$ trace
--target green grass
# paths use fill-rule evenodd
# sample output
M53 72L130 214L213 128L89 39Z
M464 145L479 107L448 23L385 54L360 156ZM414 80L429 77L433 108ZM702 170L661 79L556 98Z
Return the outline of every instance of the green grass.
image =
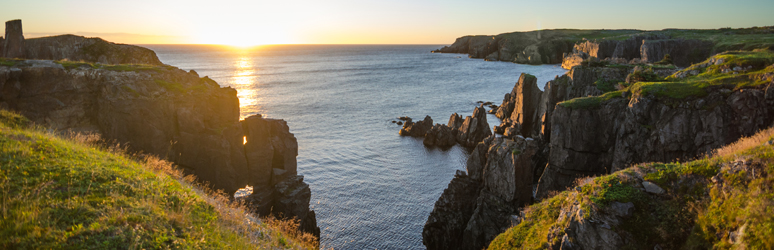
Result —
M652 96L667 103L677 103L689 98L705 97L710 87L721 87L733 90L758 87L770 82L766 75L774 74L774 66L768 66L774 64L774 53L769 51L758 51L747 52L728 52L714 56L715 60L723 59L723 63L717 65L713 64L705 68L700 67L696 64L679 72L698 70L701 74L680 79L675 75L662 79L653 73L651 67L643 71L631 73L642 82L637 82L621 90L607 92L611 89L608 83L601 81L595 82L598 88L606 93L599 96L577 98L558 103L562 106L574 109L591 109L599 107L604 102L621 96L621 92L632 93L626 97L637 96ZM751 70L732 73L722 73L722 69L732 69L736 66L746 68L751 65ZM708 64L709 59L703 63Z
M167 162L150 157L142 158L126 155L117 150L96 146L83 139L94 137L77 135L70 138L61 138L41 128L30 127L29 121L15 113L0 110L0 216L0 248L5 249L169 249L246 249L269 248L314 248L313 242L288 231L282 231L271 225L284 225L280 222L269 219L260 224L246 223L244 208L228 203L228 199L191 183L192 178L184 177Z
M63 66L65 69L70 70L76 68L84 67L94 69L101 69L121 72L134 71L134 72L141 71L150 71L161 72L169 67L167 66L162 66L139 64L123 64L111 65L79 61L54 61Z
M8 58L4 58L0 57L0 66L5 66L12 67L18 64L18 60L16 60Z
M593 83L597 88L605 93L615 91L617 90L616 85L617 87L618 83L617 81L610 80L600 79Z
M774 127L717 150L710 156L686 162L640 164L611 174L583 181L578 190L564 191L548 199L525 208L525 217L523 222L501 234L490 244L489 249L544 249L549 238L556 240L565 234L564 229L569 225L567 219L560 221L560 210L568 211L571 206L578 205L584 212L584 218L596 218L586 213L603 214L611 202L632 202L635 208L631 217L623 219L621 225L610 229L621 234L624 230L631 240L627 242L627 249L652 249L656 243L665 249L734 249L739 246L730 244L729 235L733 232L741 232L740 228L746 228L740 236L748 249L774 249L774 209L771 205L774 201L774 145L769 144L774 138ZM648 194L638 188L640 181L650 181L665 189L666 193L659 195Z
M623 93L626 91L619 90L617 91L608 92L600 96L596 96L577 98L562 102L558 104L564 107L574 109L591 109L599 107L603 102L614 99L619 98L623 99Z

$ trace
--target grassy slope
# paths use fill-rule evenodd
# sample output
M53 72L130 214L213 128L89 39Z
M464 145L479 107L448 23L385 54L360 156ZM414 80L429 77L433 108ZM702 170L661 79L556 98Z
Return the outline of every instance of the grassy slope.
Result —
M0 110L0 213L0 249L45 249L56 248L79 249L113 249L118 248L141 249L175 248L200 249L314 248L314 239L308 235L297 235L293 222L279 221L268 218L259 221L246 214L244 208L228 202L226 196L208 191L192 183L192 177L184 177L167 162L150 157L140 159L136 156L128 156L115 149L93 146L94 136L78 135L68 138L58 137L39 128L30 127L28 121L20 115Z
M678 102L690 98L707 96L707 88L721 86L736 90L746 88L753 88L770 82L766 75L774 74L774 52L763 50L744 52L739 51L722 53L711 58L702 63L694 65L677 73L696 70L698 75L681 78L674 77L678 74L656 81L638 82L617 91L612 91L599 96L577 98L559 103L563 107L578 109L598 108L602 102L617 98L624 98L623 92L629 93L626 98L634 96L646 96L651 95L665 102ZM722 73L722 69L732 69L736 67L746 68L752 66L750 70L736 72ZM707 65L713 59L717 60L722 59L723 63L700 67L703 64Z
M746 247L752 249L774 249L774 171L774 129L769 129L718 150L713 156L682 163L652 163L642 164L608 175L579 181L579 188L562 192L551 198L525 208L525 221L498 236L490 245L488 249L543 249L548 245L548 235L555 234L554 240L560 240L564 232L556 231L566 227L568 220L557 221L561 210L577 204L585 211L599 212L612 202L634 202L635 214L616 229L628 231L636 242L629 246L633 249L646 248L658 244L665 249L728 249L740 246L730 244L730 235L735 232L741 234ZM666 194L659 196L650 195L637 188L640 180L653 182L666 190Z

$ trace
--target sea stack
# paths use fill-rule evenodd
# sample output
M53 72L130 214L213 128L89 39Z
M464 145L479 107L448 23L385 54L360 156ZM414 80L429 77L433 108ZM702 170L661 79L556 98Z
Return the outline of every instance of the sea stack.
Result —
M20 19L15 20L6 21L5 37L3 45L2 56L8 58L24 58L24 38L22 30L22 24Z

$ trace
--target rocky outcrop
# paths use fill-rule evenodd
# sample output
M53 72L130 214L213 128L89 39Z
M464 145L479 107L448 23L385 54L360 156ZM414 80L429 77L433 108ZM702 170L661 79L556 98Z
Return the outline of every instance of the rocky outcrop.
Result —
M28 39L24 39L22 29L21 20L11 20L6 23L6 31L5 40L0 43L3 47L0 51L0 56L8 58L51 60L62 60L80 62L78 61L106 64L132 64L163 65L156 55L152 50L138 46L112 43L99 38L88 38L80 36L70 35L63 35Z
M565 54L562 63L562 67L566 69L570 69L574 66L580 65L582 61L589 58L608 59L622 59L626 61L633 60L643 63L654 63L662 60L669 53L675 66L682 67L686 67L704 60L712 55L715 44L710 41L691 39L670 39L670 37L660 34L654 34L652 35L637 35L624 40L601 40L585 41L575 45L572 52Z
M508 134L508 136L515 135L520 135L526 137L538 137L541 126L540 117L540 105L543 92L537 86L537 77L523 73L520 76L511 93L505 95L504 100L496 112L496 116L501 119L503 124L496 129Z
M156 155L169 160L212 187L230 193L249 184L255 187L256 195L268 197L257 203L256 210L280 212L290 217L298 217L306 229L315 227L313 221L303 220L315 217L309 214L309 189L296 172L297 143L284 121L251 116L240 122L239 101L233 88L222 88L208 77L200 78L195 71L186 72L170 66L146 67L126 66L117 71L106 68L95 68L86 64L65 67L52 61L38 60L15 61L14 66L0 66L0 106L19 112L38 124L60 131L91 131L100 133L104 139L128 146L129 150Z
M433 119L429 116L427 116L421 121L414 122L410 120L406 121L399 132L400 135L404 136L421 137L425 137L428 131L430 131L433 126Z
M454 43L450 46L446 46L433 52L448 53L455 53L468 54L472 58L484 58L497 51L498 47L497 40L492 36L465 36L456 39ZM496 55L491 59L497 59Z
M448 125L439 124L433 125L433 121L430 116L426 116L424 120L415 123L410 120L406 121L399 133L401 136L424 137L423 144L429 147L437 146L443 148L447 148L452 146L457 143L466 147L474 147L476 144L492 134L487 121L486 112L482 103L481 106L475 108L472 116L468 116L464 119L459 115L455 113L451 115Z
M652 63L660 61L664 58L665 55L670 55L674 64L679 67L686 67L696 63L702 62L711 56L713 52L714 43L710 41L705 41L693 39L663 39L661 40L644 40L640 48L640 57L642 61Z
M26 58L33 59L58 60L79 61L92 62L106 64L136 64L163 65L154 52L149 49L137 46L123 44L119 44L108 42L100 38L88 38L80 36L70 35L61 35L57 36L28 39L25 42L25 50Z
M428 249L480 249L484 247L498 234L502 232L510 226L512 215L516 214L519 207L530 202L532 197L533 170L531 160L537 149L534 140L517 137L513 139L501 138L490 136L477 145L467 163L468 176L463 171L457 174L437 202L426 223L423 232L423 242Z
M674 102L668 102L655 96L635 96L631 98L614 98L601 104L598 108L584 109L575 109L558 105L551 118L551 148L548 166L540 180L537 193L538 197L545 197L551 190L562 190L573 182L578 177L604 174L624 168L634 163L654 161L661 162L668 162L679 159L690 159L736 140L741 137L751 135L760 129L767 127L774 121L774 108L768 104L774 102L774 95L767 95L772 87L765 86L758 88L732 90L721 87L708 90L707 96L690 98Z
M472 115L465 118L459 127L452 127L452 130L457 130L457 142L466 147L473 147L484 139L492 134L491 130L487 121L486 112L482 104L481 106L475 108ZM455 125L458 120L460 119L455 119ZM450 124L453 122L450 118Z
M22 26L21 20L13 20L5 22L5 38L2 45L2 57L11 58L25 58L25 40L23 35Z

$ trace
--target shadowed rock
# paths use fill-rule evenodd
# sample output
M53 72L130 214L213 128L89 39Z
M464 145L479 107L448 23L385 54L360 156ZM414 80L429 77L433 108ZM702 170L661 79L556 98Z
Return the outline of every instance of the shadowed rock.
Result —
M3 44L2 57L11 58L25 58L25 40L23 34L22 28L22 24L21 20L13 20L5 22L5 38Z

